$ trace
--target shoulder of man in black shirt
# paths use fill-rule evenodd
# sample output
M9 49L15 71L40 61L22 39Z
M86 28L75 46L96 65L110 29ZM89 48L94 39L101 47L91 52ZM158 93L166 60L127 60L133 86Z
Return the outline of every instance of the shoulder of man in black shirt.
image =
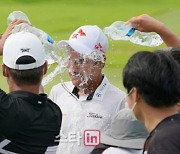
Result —
M148 152L148 154L179 154L180 152L180 118L180 114L176 114L167 118L160 122L157 126L150 134L146 142L145 146L146 146L148 142L149 145Z
M51 149L57 147L59 143L60 136L59 135L61 124L62 118L62 114L60 108L53 102L47 98L47 95L43 94L38 95L24 91L17 91L7 94L0 89L0 126L1 124L0 131L0 143L4 144L4 146L0 148L0 152L4 153L8 151L19 153L45 153L47 149Z

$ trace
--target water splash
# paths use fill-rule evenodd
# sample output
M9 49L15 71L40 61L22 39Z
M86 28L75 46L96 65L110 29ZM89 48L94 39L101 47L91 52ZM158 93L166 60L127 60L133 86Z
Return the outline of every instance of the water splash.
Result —
M30 25L26 23L22 23L20 24L15 26L11 33L15 33L23 31L28 32L29 32L37 36L41 41L44 47L44 50L46 55L46 59L48 62L48 69L49 69L51 64L56 63L59 65L49 74L43 79L42 84L44 86L51 82L56 75L61 74L64 72L65 68L64 52L58 46L58 45L47 33L40 29ZM29 24L30 22L30 21L26 14L21 11L15 11L11 13L10 13L7 19L7 23L10 24L13 20L17 19L21 19L27 21Z
M51 47L53 48L49 51L51 52L48 52L49 57L51 57L52 58L54 62L58 64L54 70L55 71L50 72L47 76L43 78L42 85L45 86L54 79L54 77L58 75L59 74L60 74L60 78L61 77L66 68L66 58L65 54L66 55L65 51L59 49L57 44L55 42ZM62 81L62 78L61 79Z

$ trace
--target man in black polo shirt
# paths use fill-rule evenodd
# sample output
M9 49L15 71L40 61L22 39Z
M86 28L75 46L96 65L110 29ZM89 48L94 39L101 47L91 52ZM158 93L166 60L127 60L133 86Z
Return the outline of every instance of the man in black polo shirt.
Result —
M58 145L60 128L61 125L62 115L60 108L48 98L46 94L39 94L39 88L41 84L42 79L47 70L47 63L45 59L45 55L43 46L40 40L33 34L26 32L17 32L19 33L12 34L8 37L4 45L3 52L3 74L7 79L9 87L10 93L6 94L3 90L0 90L0 153L7 154L11 153L30 154L28 153L37 154L51 154L55 153Z

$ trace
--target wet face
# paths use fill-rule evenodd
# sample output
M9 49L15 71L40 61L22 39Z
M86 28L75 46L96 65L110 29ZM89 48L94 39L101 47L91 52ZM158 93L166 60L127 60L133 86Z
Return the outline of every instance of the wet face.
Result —
M88 86L88 84L94 81L95 82L96 82L96 78L101 75L101 72L102 68L99 64L95 62L91 59L90 59L86 56L80 54L76 52L69 48L68 53L67 68L69 72L69 75L71 79L73 84L78 87L80 88Z

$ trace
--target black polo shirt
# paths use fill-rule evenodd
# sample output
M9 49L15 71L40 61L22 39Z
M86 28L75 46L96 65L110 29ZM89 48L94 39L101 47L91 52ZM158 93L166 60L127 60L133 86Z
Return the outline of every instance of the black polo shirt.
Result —
M174 115L169 117L161 121L156 127L150 134L145 143L144 150L144 151L148 151L147 152L147 154L180 154L180 114L176 114ZM145 154L146 152L144 152L144 153Z
M47 151L55 152L57 147L59 143L59 135L62 118L62 114L60 108L54 103L49 99L48 99L46 94L41 94L37 95L29 92L21 91L17 91L7 94L0 89L0 153L5 154L11 152L11 153L30 154L39 154L48 153Z

